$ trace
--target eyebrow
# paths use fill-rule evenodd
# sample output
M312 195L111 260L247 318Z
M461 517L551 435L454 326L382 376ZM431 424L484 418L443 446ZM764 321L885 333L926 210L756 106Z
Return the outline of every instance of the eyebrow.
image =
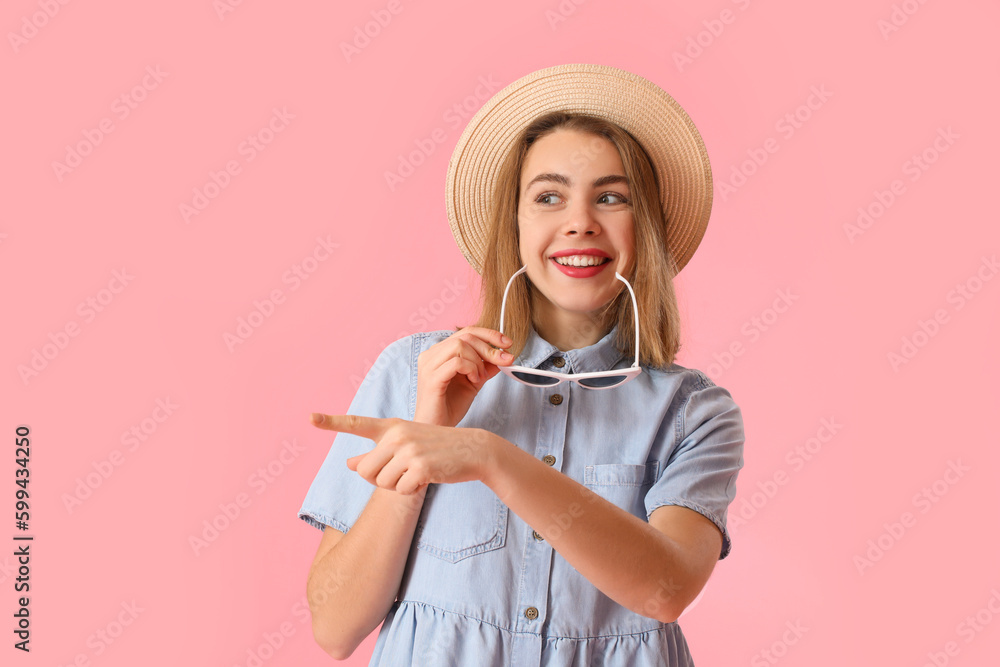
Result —
M558 183L568 187L572 185L571 181L567 176L556 173L543 173L536 176L525 186L525 190L529 189L534 183L546 181ZM628 181L626 177L622 175L605 175L592 182L592 187L596 188L611 184L619 183L628 185Z

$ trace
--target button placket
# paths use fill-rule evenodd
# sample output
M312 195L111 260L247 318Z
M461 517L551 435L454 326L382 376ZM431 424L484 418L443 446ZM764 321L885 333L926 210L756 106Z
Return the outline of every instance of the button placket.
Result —
M513 613L517 615L513 627L519 631L512 645L513 664L536 664L540 650L538 624L545 621L549 602L549 577L552 569L555 552L538 531L527 525L524 534L527 540L523 553L522 579ZM545 464L559 469L564 452L569 404L569 387L565 383L556 387L543 388L537 397L548 404L542 403L538 430L534 443L534 454ZM570 362L561 356L550 356L539 368L549 370L562 367L563 372L569 372Z
M549 364L543 364L543 368L551 363L551 367L558 368L563 368L567 366L567 361L565 357L561 356L554 356L549 359ZM551 405L556 406L561 405L566 397L561 393L555 393L548 396L548 400ZM567 369L568 373L572 369ZM568 385L560 385L564 387Z

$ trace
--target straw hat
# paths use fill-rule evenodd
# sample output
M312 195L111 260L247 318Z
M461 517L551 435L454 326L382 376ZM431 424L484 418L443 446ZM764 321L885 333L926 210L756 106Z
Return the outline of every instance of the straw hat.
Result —
M713 191L710 163L702 138L688 115L669 94L645 78L615 67L588 64L568 64L538 70L515 81L494 95L468 123L450 159L446 187L447 212L452 232L464 256L478 273L482 272L488 229L490 204L498 168L521 131L536 117L551 111L565 111L602 117L624 128L643 146L651 160L661 188L661 201L667 226L668 247L680 269L686 265L703 237L710 217Z

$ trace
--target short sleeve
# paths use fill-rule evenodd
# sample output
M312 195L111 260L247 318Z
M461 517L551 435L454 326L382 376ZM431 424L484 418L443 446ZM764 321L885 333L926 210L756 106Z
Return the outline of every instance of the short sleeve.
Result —
M644 498L647 517L658 507L666 505L678 505L697 511L712 521L723 534L723 544L719 560L725 558L731 550L731 538L726 525L728 507L735 497L738 472L743 466L744 429L741 411L728 391L715 385L701 371L696 371L697 377L679 412L674 414L675 428L661 429L665 433L673 433L676 440L668 460L656 482L651 487Z
M346 466L348 458L370 451L376 444L371 440L351 433L337 433L327 456L308 490L298 514L299 518L322 530L328 525L346 533L361 514L376 487ZM411 419L411 378L415 376L414 366L416 362L412 349L416 342L415 336L407 336L389 344L380 354L362 382L346 414L385 418L392 417Z

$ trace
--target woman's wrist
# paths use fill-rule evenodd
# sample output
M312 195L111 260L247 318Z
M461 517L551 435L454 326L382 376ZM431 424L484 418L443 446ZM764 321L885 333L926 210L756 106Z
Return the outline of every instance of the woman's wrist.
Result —
M506 439L484 429L478 429L487 435L482 445L482 462L479 477L480 481L500 496L498 488L504 478L512 451L518 448Z
M445 425L443 418L440 414L429 410L422 410L419 402L415 410L413 421L426 424L441 425Z
M391 489L386 489L376 488L376 492L383 491L387 502L393 506L398 516L401 520L405 520L421 511L425 498L427 487L426 485L411 494L403 494Z

